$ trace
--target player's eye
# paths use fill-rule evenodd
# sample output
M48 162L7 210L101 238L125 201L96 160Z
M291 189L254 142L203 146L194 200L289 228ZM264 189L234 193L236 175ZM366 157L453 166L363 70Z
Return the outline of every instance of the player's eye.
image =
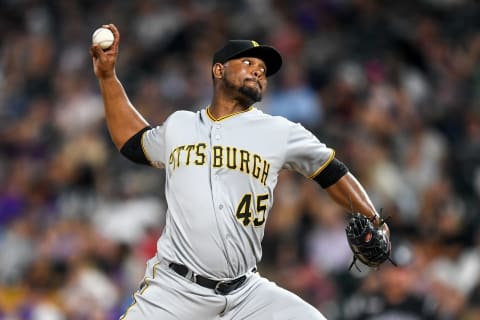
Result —
M242 63L247 64L245 65L251 66L252 64L252 62L248 59L244 59L243 61L242 59ZM262 67L259 69L261 73L265 74L266 72L266 68L264 67Z

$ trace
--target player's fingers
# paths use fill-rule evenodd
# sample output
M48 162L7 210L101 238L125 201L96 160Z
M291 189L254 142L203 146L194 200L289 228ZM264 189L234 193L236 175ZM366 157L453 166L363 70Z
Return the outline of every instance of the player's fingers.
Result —
M112 45L113 48L117 48L120 40L120 34L117 27L113 24L106 24L108 25L104 25L101 27L107 28L111 30L114 36L114 41Z
M94 60L94 61L98 59L98 55L93 45L89 48L89 51L91 56Z
M95 44L91 46L90 51L92 55L92 57L96 59L100 59L104 53L100 46Z

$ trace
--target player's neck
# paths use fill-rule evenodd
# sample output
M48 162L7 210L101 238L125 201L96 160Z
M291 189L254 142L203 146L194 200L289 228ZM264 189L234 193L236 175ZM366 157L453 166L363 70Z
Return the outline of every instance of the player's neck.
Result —
M221 99L215 96L208 108L211 115L216 119L217 119L246 110L251 106L250 104L242 103L236 100L230 99Z

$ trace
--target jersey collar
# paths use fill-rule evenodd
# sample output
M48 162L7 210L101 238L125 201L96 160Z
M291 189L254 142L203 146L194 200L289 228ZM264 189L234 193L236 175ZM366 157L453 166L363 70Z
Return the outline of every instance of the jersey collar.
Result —
M211 113L210 111L210 107L209 105L206 109L206 113L209 118L214 122L218 122L235 116L241 114L248 112L252 110L253 110L253 106L251 106L245 110L236 112L229 115L224 116L219 118L215 118Z

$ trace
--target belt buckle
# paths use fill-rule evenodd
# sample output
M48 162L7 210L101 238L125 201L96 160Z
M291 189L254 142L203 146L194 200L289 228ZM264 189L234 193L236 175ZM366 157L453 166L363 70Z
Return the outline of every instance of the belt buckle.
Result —
M230 291L221 290L220 286L227 284L231 284L231 282L229 281L221 280L220 282L219 280L215 286L214 291L217 294L225 295L229 293Z

